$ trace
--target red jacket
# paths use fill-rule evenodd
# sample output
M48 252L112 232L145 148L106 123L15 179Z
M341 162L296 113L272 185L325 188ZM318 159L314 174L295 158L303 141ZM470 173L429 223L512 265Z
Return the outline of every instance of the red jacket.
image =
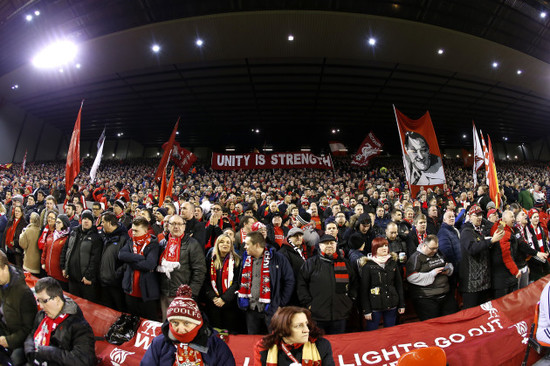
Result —
M45 265L45 270L48 275L60 281L67 282L67 279L63 276L60 264L60 260L61 252L69 236L68 235L64 237L58 238L54 243L52 239L46 240L46 244L43 250L41 258L41 264Z

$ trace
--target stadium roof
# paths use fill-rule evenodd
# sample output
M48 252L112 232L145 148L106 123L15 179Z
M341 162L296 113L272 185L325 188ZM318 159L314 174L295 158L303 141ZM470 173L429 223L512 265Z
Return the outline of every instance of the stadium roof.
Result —
M413 119L429 110L442 149L471 145L471 121L497 141L506 138L512 143L527 143L548 134L550 109L550 41L549 16L545 18L546 2L533 0L432 0L416 1L350 0L332 1L310 0L291 1L213 0L111 0L93 1L71 0L9 0L0 2L0 96L70 135L81 99L85 99L82 120L82 139L96 140L105 126L113 139L120 133L147 146L159 146L166 141L177 118L181 116L178 139L183 147L209 146L218 151L231 146L242 152L254 147L282 151L310 147L314 151L328 151L328 140L342 141L353 150L371 129L392 153L398 151L398 138L392 104ZM71 64L48 71L31 66L32 55L49 42L64 39L78 44L78 55ZM150 50L155 43L161 49L156 53Z

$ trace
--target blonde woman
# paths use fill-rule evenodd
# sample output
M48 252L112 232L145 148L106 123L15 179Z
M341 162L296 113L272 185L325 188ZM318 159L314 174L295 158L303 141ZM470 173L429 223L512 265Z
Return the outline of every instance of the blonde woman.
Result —
M222 234L216 239L214 247L206 257L207 274L204 287L207 299L206 311L210 320L210 324L215 328L226 329L232 332L236 332L242 322L238 322L241 314L237 307L236 298L236 292L239 288L240 266L241 259L236 253L231 238L226 234Z

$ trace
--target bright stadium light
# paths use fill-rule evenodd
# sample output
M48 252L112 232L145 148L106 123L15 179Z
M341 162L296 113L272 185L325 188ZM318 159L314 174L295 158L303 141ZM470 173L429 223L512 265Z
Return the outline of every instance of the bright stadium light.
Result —
M60 41L50 45L41 50L32 60L33 65L38 68L53 68L68 64L75 59L78 51L77 46L73 42L67 41Z

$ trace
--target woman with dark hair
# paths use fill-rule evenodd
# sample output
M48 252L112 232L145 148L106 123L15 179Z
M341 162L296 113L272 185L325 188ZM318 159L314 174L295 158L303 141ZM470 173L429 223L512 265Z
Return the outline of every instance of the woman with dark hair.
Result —
M3 247L6 251L9 261L19 267L22 267L23 263L23 249L19 245L19 238L24 228L28 225L24 217L23 208L20 206L13 206L13 215L8 222L4 234Z
M335 365L332 354L332 350L330 342L322 337L323 331L317 327L314 321L312 320L310 311L304 308L292 306L280 307L273 316L270 325L271 333L265 336L257 342L254 348L254 366L274 366L278 365L282 366L299 365L326 366Z
M395 253L389 253L389 245L387 239L380 237L376 237L372 243L372 253L359 259L359 265L361 273L360 280L360 295L361 305L365 319L367 320L367 330L377 330L382 316L384 320L384 327L390 327L396 325L397 313L403 314L405 310L405 305L403 288L401 275L398 269L397 256Z
M61 253L70 233L70 222L68 217L64 213L58 216L54 211L50 211L47 215L47 220L48 224L43 232L39 243L44 235L44 246L42 251L41 260L42 268L46 273L49 276L57 280L64 291L68 291L68 280L63 275L60 262ZM53 229L49 229L50 222L53 222Z
M213 248L206 257L206 266L208 274L205 278L205 283L204 288L207 299L206 306L206 312L212 326L216 328L225 329L234 332L238 330L239 326L239 316L240 312L237 307L236 298L236 292L239 288L240 269L241 259L235 252L231 238L226 234L221 234L216 240Z

